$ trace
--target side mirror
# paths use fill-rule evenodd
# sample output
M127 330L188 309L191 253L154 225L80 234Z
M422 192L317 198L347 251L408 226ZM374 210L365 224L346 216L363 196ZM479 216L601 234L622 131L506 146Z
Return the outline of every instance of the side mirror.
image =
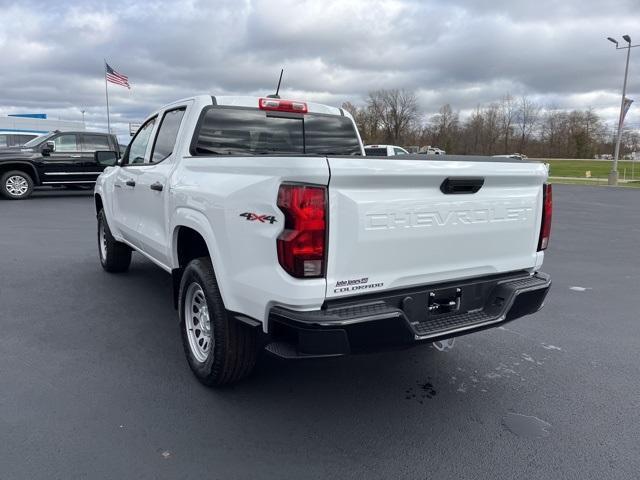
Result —
M117 152L113 151L94 151L94 158L97 164L101 166L114 166L118 164L118 156Z
M42 149L42 154L46 156L53 152L55 152L55 142L53 141L47 141Z

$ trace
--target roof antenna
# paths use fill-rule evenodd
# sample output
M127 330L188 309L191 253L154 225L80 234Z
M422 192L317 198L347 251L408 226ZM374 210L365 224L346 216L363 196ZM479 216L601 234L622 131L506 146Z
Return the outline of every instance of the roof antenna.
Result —
M275 94L267 95L267 98L272 98L279 99L279 91L283 74L283 70L285 69L281 69L281 71L277 87Z

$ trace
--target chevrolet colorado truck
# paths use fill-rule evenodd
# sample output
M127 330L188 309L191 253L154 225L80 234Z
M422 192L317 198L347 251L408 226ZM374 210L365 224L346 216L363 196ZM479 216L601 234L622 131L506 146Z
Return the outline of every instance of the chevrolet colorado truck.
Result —
M119 145L114 135L104 133L81 131L55 131L48 134L37 137L19 147L0 148L0 194L7 199L19 200L28 198L32 194L34 187L42 186L76 188L92 188L99 174L120 155Z
M553 197L545 164L491 157L405 155L394 157L366 157L352 117L342 109L317 104L273 98L200 96L169 104L150 115L130 143L122 159L99 175L95 188L99 260L107 272L126 272L134 249L171 274L183 346L189 364L198 379L209 386L235 382L250 373L261 348L283 358L322 357L438 341L492 327L539 310L551 285L549 276L539 271L549 239Z

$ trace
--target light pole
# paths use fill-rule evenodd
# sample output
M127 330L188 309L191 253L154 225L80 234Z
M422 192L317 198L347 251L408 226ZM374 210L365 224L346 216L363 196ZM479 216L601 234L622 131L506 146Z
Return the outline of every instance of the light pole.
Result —
M616 143L615 147L614 158L612 169L609 174L608 181L608 185L617 185L618 181L618 170L617 170L622 132L624 112L626 91L630 52L631 48L640 46L640 44L636 45L631 45L631 39L629 35L623 35L623 39L629 44L626 46L620 47L617 41L611 37L607 37L608 40L615 44L617 50L622 49L627 49L627 53L625 70L623 86L621 103L618 126Z
M86 129L85 116L85 110L81 110L82 115L83 127L84 128Z

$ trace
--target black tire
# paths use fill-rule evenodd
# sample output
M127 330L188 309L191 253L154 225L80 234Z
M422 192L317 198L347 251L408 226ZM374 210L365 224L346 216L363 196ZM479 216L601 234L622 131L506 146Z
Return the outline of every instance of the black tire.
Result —
M32 177L28 174L22 171L14 170L16 171L9 171L3 174L0 179L0 192L5 198L15 200L26 199L33 193L34 183Z
M100 260L103 268L108 272L115 273L127 271L130 265L132 252L130 247L114 239L110 231L105 215L104 210L100 210L97 217L98 229L97 227L98 250Z
M186 268L181 279L179 294L179 309L181 336L185 353L190 367L199 381L208 386L220 386L236 382L250 374L255 366L257 354L257 333L254 329L235 320L228 315L223 303L210 259L203 257L191 261ZM188 321L192 326L198 315L190 308L191 318L186 319L185 304L191 301L186 298L189 291L200 286L206 302L207 317L213 340L205 357L198 359L194 348L190 343L188 328ZM194 326L192 341L198 329Z

